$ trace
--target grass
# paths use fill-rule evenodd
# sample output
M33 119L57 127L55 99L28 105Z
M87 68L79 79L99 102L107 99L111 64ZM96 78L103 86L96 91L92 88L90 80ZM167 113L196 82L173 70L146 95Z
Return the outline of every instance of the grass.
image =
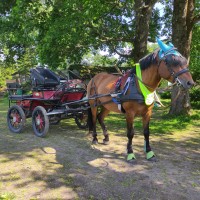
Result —
M197 127L200 126L200 111L197 109L192 109L191 111L191 115L189 116L182 115L176 116L168 115L169 106L169 101L165 99L164 103L166 106L165 108L161 107L162 108L154 108L152 118L150 122L150 126L151 134L158 135L169 134L167 133L173 132L177 132L192 129L197 126ZM109 115L110 116L106 119L106 123L108 127L113 127L113 131L120 130L122 126L123 127L126 127L125 116L113 113ZM134 120L134 126L136 130L141 132L142 131L142 127L141 118L139 117Z
M191 115L189 116L182 115L176 116L168 115L169 107L169 100L164 99L166 100L162 100L162 101L166 107L156 108L154 108L152 117L150 123L150 130L152 135L157 135L157 136L171 133L180 132L181 132L187 129L187 131L191 129L191 131L195 127L200 127L200 112L197 107L197 109L193 108L191 111ZM126 125L125 116L123 115L118 114L114 113L111 113L105 120L105 122L111 133L118 134L123 134L123 136L125 131L126 133ZM1 108L4 108L0 110L0 115L4 115L7 111L8 106L8 102L7 98L2 98L4 99L0 99ZM136 132L142 132L142 125L141 121L142 121L140 117L134 119L134 125ZM74 120L72 119L68 119L67 121L63 121L61 125L61 127L65 127L72 128L74 127ZM100 131L100 126L97 124L98 131ZM28 123L32 123L30 119L28 119ZM1 128L1 123L0 126Z
M134 199L165 199L166 195L171 199L199 199L195 196L200 187L199 152L200 137L199 133L200 127L200 113L198 109L193 109L190 116L178 116L174 117L167 115L169 108L155 108L153 114L150 125L151 135L151 142L153 149L160 160L157 164L147 162L144 158L143 147L143 139L141 118L135 118L135 124L136 136L134 139L134 149L138 163L135 165L131 165L125 161L127 140L126 135L126 125L124 115L112 113L106 119L106 124L111 137L110 145L91 145L91 138L88 138L87 131L78 129L73 119L69 119L62 121L60 125L54 126L50 126L49 132L46 138L39 138L34 136L31 125L31 120L27 119L27 124L23 133L19 134L10 133L6 124L6 115L8 108L8 100L5 98L0 100L0 165L1 169L0 174L0 200L43 199L67 199L65 195L69 195L70 199ZM100 127L98 124L98 132L101 133ZM170 103L166 100L165 104L166 106ZM99 134L100 140L104 137ZM175 195L181 194L182 196Z
M0 194L0 200L15 200L15 195L12 193L2 193L4 194Z

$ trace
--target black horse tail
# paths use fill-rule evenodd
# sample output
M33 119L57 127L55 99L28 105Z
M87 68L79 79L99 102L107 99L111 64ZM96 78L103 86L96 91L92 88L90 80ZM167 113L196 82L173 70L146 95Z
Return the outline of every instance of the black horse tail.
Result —
M89 108L88 111L88 124L89 132L92 132L93 130L93 121L91 108Z

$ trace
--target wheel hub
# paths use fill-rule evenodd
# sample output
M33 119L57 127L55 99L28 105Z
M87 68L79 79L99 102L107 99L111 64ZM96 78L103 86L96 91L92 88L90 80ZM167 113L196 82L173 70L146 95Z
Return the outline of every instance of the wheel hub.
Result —
M39 118L36 119L36 124L39 126L41 122Z
M13 120L14 124L17 120L17 119L14 115Z

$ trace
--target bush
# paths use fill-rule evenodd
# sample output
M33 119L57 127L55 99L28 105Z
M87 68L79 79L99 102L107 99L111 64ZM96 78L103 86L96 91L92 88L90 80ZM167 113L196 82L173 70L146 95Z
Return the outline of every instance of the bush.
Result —
M200 87L195 87L191 89L190 93L190 97L191 101L198 102L196 101L200 101L200 94L199 90L200 92Z
M197 87L192 88L190 92L190 98L192 107L197 108L197 109L200 108L200 94L199 90L200 92L200 87L197 86Z
M171 99L171 92L170 91L166 91L162 93L161 92L160 97L163 99Z

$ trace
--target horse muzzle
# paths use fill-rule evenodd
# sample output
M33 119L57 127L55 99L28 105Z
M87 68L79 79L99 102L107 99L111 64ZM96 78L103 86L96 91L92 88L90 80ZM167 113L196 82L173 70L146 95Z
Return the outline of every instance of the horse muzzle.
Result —
M182 87L187 90L191 88L195 85L194 81L192 79L190 80L185 80L178 77L175 78L175 84L176 82L177 86Z
M173 70L171 74L172 75L174 79L174 84L175 82L178 86L182 87L187 90L193 87L194 86L194 82L188 68L185 68L175 73L174 72Z

